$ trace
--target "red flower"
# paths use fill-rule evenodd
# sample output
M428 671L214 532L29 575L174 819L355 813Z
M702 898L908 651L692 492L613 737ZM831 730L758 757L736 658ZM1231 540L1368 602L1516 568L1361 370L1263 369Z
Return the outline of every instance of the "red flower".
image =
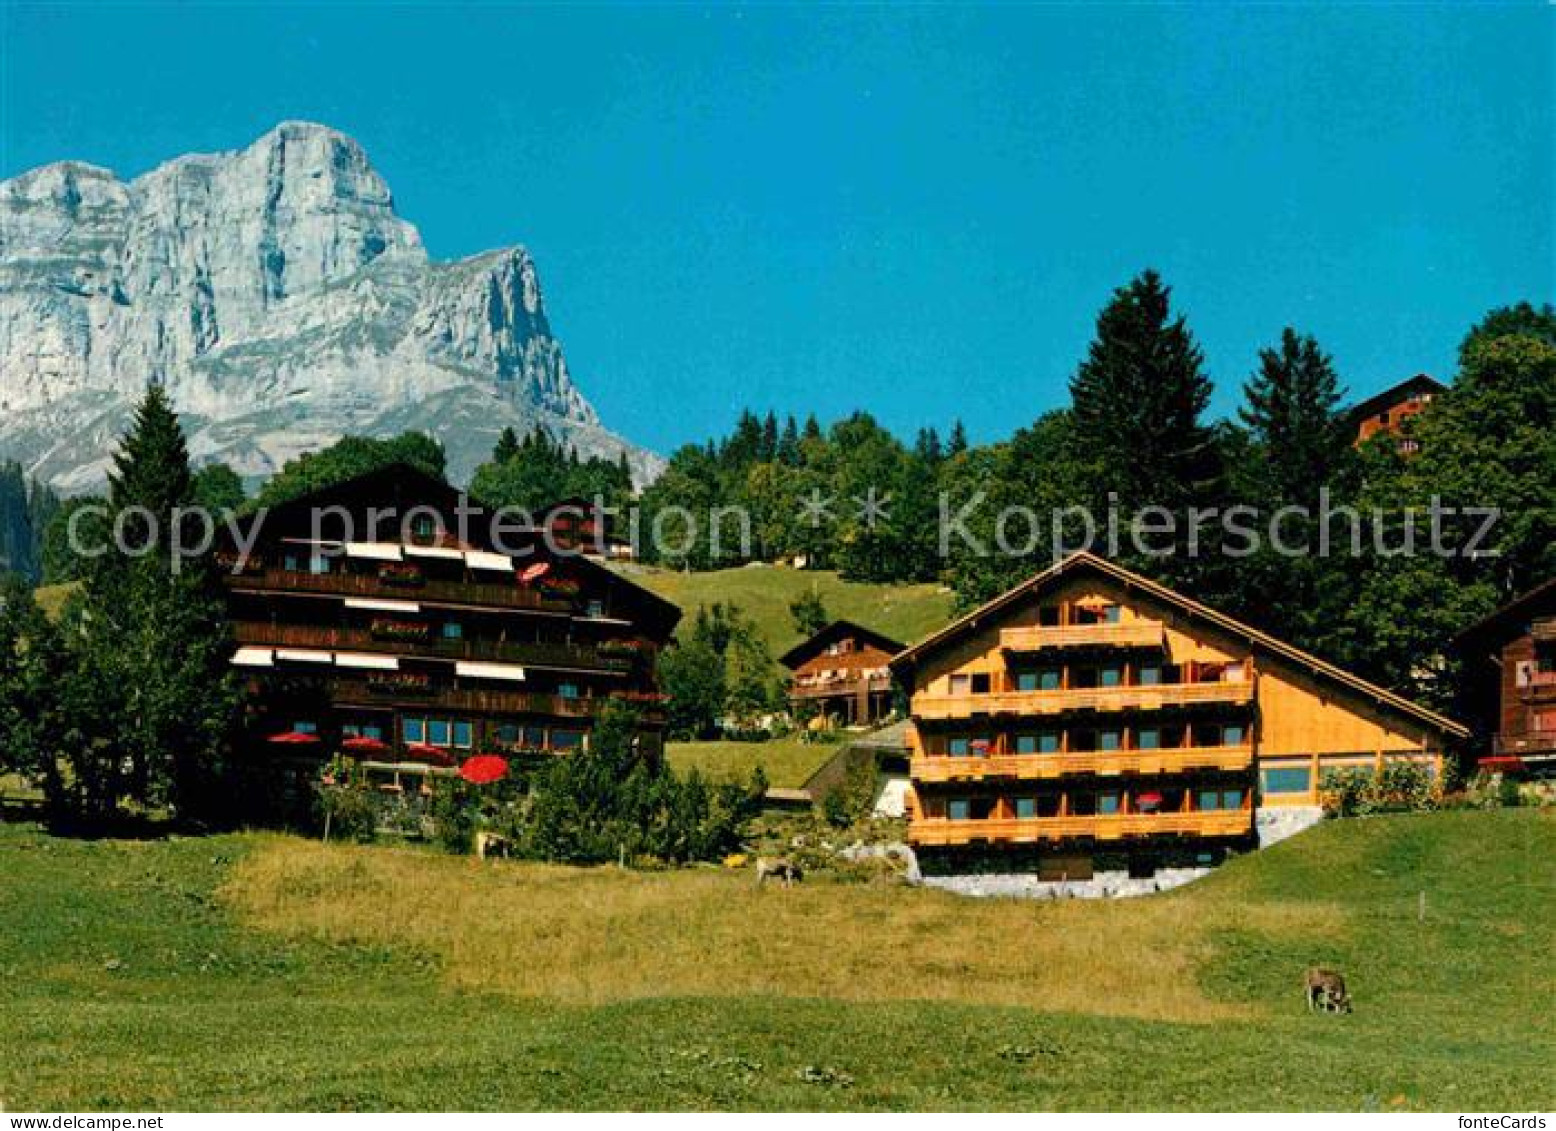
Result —
M498 755L480 754L467 759L461 766L459 772L463 779L473 784L489 784L500 780L507 775L509 767L507 760Z

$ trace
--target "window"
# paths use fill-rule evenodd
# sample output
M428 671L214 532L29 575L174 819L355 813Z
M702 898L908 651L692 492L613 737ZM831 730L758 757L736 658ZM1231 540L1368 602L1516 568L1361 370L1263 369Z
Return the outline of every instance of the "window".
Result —
M593 599L587 602L586 611L586 616L595 619L599 619L605 617L605 608L603 600L597 599Z
M1014 806L1016 819L1030 819L1035 817L1037 812L1036 798L1031 797L1015 798Z
M331 562L329 557L324 553L316 551L309 556L308 563L308 572L315 574L327 574L331 572Z
M1153 727L1142 727L1136 733L1136 748L1142 750L1155 750L1161 748L1161 732L1159 728Z
M1016 672L1015 683L1017 692L1034 692L1040 690L1039 675L1037 671L1028 670Z
M461 720L453 722L453 746L464 749L469 749L473 744L473 724L468 721Z
M963 735L949 737L947 744L947 752L949 756L961 757L970 755L972 739Z
M970 689L970 676L963 674L954 674L949 677L949 693L954 696L960 696L968 694Z
M1121 606L1116 604L1107 605L1102 608L1102 619L1104 623L1113 624L1117 624L1121 622L1121 615L1122 611Z
M1017 755L1029 755L1037 753L1037 736L1033 734L1024 734L1015 736L1014 751Z
M1238 789L1203 789L1196 792L1195 799L1195 808L1200 811L1233 811L1242 809L1243 792Z
M1220 744L1226 746L1240 746L1246 741L1246 734L1245 727L1241 724L1229 724L1221 728L1220 739Z
M463 636L462 626L459 622L449 621L443 624L441 630L442 637L446 640L461 640Z
M1044 668L1038 672L1038 682L1039 690L1047 691L1060 690L1062 683L1062 671L1058 668Z
M574 750L580 748L583 744L584 735L581 731L553 729L551 733L551 748L557 750Z
M1103 751L1116 751L1122 748L1122 732L1117 729L1106 729L1099 732L1098 742L1099 749Z
M497 727L496 734L497 741L502 744L511 746L519 744L521 729L515 724L502 724Z
M1113 664L1104 666L1099 670L1099 681L1101 687L1116 687L1121 685L1123 681L1123 669L1122 665Z
M342 737L363 737L383 740L384 732L382 725L376 723L356 724L352 723L342 725Z
M986 694L990 692L991 688L991 676L987 673L980 673L971 675L971 690L973 694Z
M1310 769L1306 767L1294 767L1290 768L1267 768L1262 772L1263 791L1268 794L1295 793L1307 793L1311 787Z
M1121 795L1118 791L1110 791L1097 794L1097 812L1102 815L1115 814L1120 811Z
M418 514L413 519L411 532L413 540L423 543L431 542L435 538L437 531L437 525L433 516L424 514Z
M1142 686L1152 686L1161 684L1163 680L1163 669L1158 663L1141 664L1137 671L1137 683Z
M564 699L576 699L580 697L580 692L579 687L576 683L570 682L563 682L558 685L558 690L557 694Z
M299 733L310 734L318 734L318 727L316 723L312 721L298 721L294 723L293 730Z
M301 560L298 554L292 552L288 552L283 555L282 561L284 570L288 572L298 572L301 568Z
M528 748L537 749L544 749L547 744L545 729L540 726L526 726L520 730L520 744Z
M1061 749L1061 735L1057 732L1043 732L1038 737L1038 753L1058 753Z
M426 736L426 728L424 720L416 718L405 718L402 724L404 739L407 743L416 744L424 743Z
M1038 611L1038 625L1042 627L1058 627L1061 623L1061 608L1057 606L1041 606Z
M952 820L967 820L970 816L970 802L965 799L952 799L947 802L947 819Z
M427 740L430 745L445 747L451 745L451 723L447 720L440 720L434 719L427 722Z

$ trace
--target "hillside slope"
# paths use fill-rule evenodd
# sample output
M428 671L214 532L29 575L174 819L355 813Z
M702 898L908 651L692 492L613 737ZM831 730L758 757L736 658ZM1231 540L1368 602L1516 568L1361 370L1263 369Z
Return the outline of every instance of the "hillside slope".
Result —
M809 590L819 594L830 618L852 620L908 644L943 626L951 617L953 596L947 589L933 584L891 585L845 581L832 571L801 571L778 566L754 565L740 568L703 572L680 572L642 567L621 567L631 579L685 609L683 629L692 622L698 607L719 602L738 605L753 621L776 657L802 639L792 624L789 605Z
M1551 937L1556 937L1556 821L1527 810L1382 818L1329 825L1232 864L1202 883L1149 900L1054 904L961 900L946 893L815 879L794 890L755 891L748 872L631 873L475 862L412 849L343 847L267 835L137 842L55 840L25 827L0 827L10 929L0 933L0 1100L9 1108L1060 1108L1547 1110L1554 1106ZM1341 966L1352 982L1358 1012L1345 1018L1306 1014L1299 990L1302 969L1315 960Z

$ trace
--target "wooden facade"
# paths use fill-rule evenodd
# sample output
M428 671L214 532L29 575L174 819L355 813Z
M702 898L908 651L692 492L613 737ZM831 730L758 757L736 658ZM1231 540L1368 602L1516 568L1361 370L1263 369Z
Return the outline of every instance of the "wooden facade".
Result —
M1556 580L1549 581L1525 594L1460 635L1456 645L1466 661L1466 680L1470 701L1486 738L1483 763L1489 768L1548 775L1556 772Z
M248 678L250 755L308 769L356 739L384 763L455 762L478 751L536 758L585 746L598 711L612 698L625 699L640 710L642 744L652 753L661 748L664 714L654 675L655 653L671 638L679 609L578 554L551 552L536 529L499 528L494 535L490 516L450 486L400 465L301 498L254 517L244 534L254 545L246 560L235 541L218 553L236 647L233 663Z
M1348 417L1356 429L1355 444L1361 444L1381 433L1396 437L1400 450L1406 454L1413 454L1418 448L1418 440L1402 434L1404 422L1425 410L1435 397L1446 390L1446 386L1429 375L1420 373L1368 398L1351 409Z
M1148 863L1166 848L1177 857L1212 859L1227 847L1250 843L1259 806L1315 806L1324 770L1406 759L1440 770L1446 746L1468 734L1457 724L1091 554L1076 554L896 657L891 667L911 695L911 842L928 850L1021 850L1072 878L1089 873L1093 856L1107 851Z
M824 716L846 726L873 725L887 718L892 712L894 695L889 666L891 658L903 649L904 645L870 629L844 620L833 622L780 657L780 662L792 671L788 692L790 709L799 716Z

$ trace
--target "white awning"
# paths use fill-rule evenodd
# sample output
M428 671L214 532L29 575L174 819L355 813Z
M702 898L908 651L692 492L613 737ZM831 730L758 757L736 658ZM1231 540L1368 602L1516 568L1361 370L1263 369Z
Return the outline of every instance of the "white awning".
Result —
M478 551L470 551L465 554L466 562L470 568L500 572L512 573L515 567L511 559L507 555Z
M401 545L393 543L347 542L345 548L347 557L386 561L399 561L403 558Z
M521 666L505 664L462 661L456 661L456 675L460 676L511 681L521 681L525 679L525 669Z
M403 549L406 556L413 556L459 560L464 560L465 551L451 547L434 546L406 545Z
M422 610L419 602L377 598L353 598L349 597L344 599L344 606L349 609L410 613L418 613Z
M275 652L275 659L280 660L306 663L329 664L333 663L333 652L307 649L285 649L277 648Z
M335 654L335 664L341 667L388 671L395 671L399 669L398 658L391 655L364 653L339 652Z
M231 663L235 666L264 667L274 667L273 651L269 648L251 647L238 647L232 656Z

